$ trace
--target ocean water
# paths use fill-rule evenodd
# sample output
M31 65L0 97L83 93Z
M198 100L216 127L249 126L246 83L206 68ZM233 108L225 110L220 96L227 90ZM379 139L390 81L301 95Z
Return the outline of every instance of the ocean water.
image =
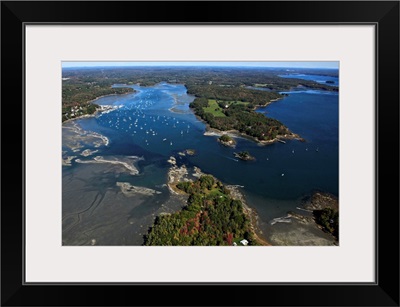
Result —
M339 79L338 77L330 76L317 75L309 74L291 73L293 74L285 74L279 75L280 77L285 78L292 78L308 80L327 85L334 86L339 86ZM334 83L326 83L326 81L330 81Z
M195 98L187 94L184 85L161 83L151 87L132 86L137 92L133 94L103 97L95 102L100 105L114 106L113 110L102 113L95 117L80 119L64 125L63 132L63 157L71 157L71 165L63 165L63 244L68 245L140 245L144 234L156 216L163 212L172 212L179 209L181 203L171 195L166 187L169 157L175 156L179 164L198 167L205 173L210 173L226 184L240 185L249 205L257 211L261 221L260 226L265 233L271 230L269 224L272 219L283 216L289 211L296 211L303 197L318 189L338 196L339 161L338 152L339 110L338 93L310 90L299 90L288 92L288 96L256 111L281 121L291 130L304 138L305 142L294 140L263 146L245 138L237 138L237 148L228 148L218 144L216 135L204 135L206 128L204 123L196 118L187 105ZM117 182L124 182L154 191L152 195L144 193L128 197L122 191ZM85 134L78 145L72 146L68 138L72 125L78 126ZM256 161L243 161L235 159L233 152L247 150L255 157ZM95 145L86 133L106 136L107 142ZM178 155L186 149L194 149L196 153L193 157ZM97 152L86 156L81 153L86 149ZM106 162L93 161L97 155ZM112 211L113 222L108 221Z

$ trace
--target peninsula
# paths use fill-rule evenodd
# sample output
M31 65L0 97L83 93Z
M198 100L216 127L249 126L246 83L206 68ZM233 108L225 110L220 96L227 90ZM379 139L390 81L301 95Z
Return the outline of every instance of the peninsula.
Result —
M240 134L245 135L260 143L265 144L271 143L283 139L302 139L299 135L295 134L279 121L268 117L255 111L259 107L265 106L284 97L277 92L268 92L245 88L229 88L207 85L209 86L188 86L188 93L194 94L196 98L190 105L196 115L207 123L209 128L225 131L233 130Z
M120 78L111 78L97 77L90 75L84 75L82 76L74 72L74 74L68 77L63 78L62 91L62 120L63 122L67 120L81 117L87 115L91 115L102 108L98 105L92 102L103 96L131 93L135 91L130 87L116 88L112 87Z
M145 236L144 245L169 246L217 246L270 245L257 235L254 224L256 219L252 210L245 205L235 189L227 187L211 175L205 175L195 168L195 175L200 177L196 180L189 180L183 176L188 174L186 167L178 168L172 160L173 166L170 171L169 188L176 193L187 195L187 204L183 209L172 214L164 214L156 217L153 225Z

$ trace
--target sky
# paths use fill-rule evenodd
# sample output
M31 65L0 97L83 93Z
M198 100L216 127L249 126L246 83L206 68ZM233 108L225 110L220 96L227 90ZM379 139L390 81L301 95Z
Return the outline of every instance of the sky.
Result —
M74 62L66 61L62 62L62 68L73 67L101 67L132 66L198 66L210 66L233 67L274 67L297 68L330 68L339 69L339 61L325 61L327 62L315 61L311 62L309 61L299 62L295 61L291 62L258 62L254 61L242 62L200 62L156 62L158 61L150 62L103 62Z

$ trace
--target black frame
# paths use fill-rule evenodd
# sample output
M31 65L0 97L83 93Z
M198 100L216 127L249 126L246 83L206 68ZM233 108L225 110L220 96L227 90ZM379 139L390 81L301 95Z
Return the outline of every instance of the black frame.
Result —
M1 154L1 306L124 306L128 305L189 306L199 305L277 306L399 306L399 1L286 1L226 2L190 1L186 2L122 1L83 2L79 1L37 1L21 2L3 1L1 5ZM24 171L25 145L24 116L24 27L25 23L55 23L60 24L81 23L168 23L181 24L196 23L229 24L246 23L317 24L322 23L345 24L376 24L377 77L376 122L376 162L377 282L372 284L216 284L106 284L25 284L23 274L24 259L23 232L24 219L23 214L25 184ZM8 180L16 175L18 180ZM184 293L190 300L182 299Z

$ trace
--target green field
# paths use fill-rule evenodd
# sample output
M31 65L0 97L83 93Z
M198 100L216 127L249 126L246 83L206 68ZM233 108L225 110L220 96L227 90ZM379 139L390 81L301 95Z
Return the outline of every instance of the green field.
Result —
M216 117L223 117L227 116L222 112L222 107L221 109L215 99L209 99L208 102L208 107L203 108L206 113L210 113L214 115Z
M223 109L219 106L217 101L214 99L208 99L208 107L203 108L203 109L206 113L210 113L214 115L216 117L225 117L227 116L223 113ZM246 105L250 102L224 101L225 104L229 106L230 106L234 104L241 105Z

